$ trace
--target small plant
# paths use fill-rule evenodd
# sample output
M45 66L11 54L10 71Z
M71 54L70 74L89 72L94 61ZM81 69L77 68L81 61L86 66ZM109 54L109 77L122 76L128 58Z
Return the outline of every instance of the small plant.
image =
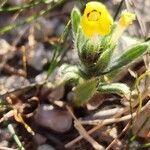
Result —
M61 68L61 71L64 81L71 81L76 83L77 85L74 90L75 95L74 96L74 103L78 106L82 106L88 102L88 101L97 91L103 93L111 93L122 94L125 96L130 96L130 88L126 84L120 83L108 83L105 78L113 74L114 76L117 71L119 71L125 66L137 59L137 58L142 56L148 51L150 46L150 42L141 42L134 45L130 48L126 49L121 55L114 59L112 57L116 49L117 44L119 39L122 34L131 23L135 20L136 16L132 13L125 10L122 12L119 21L114 22L112 17L105 6L99 2L90 2L86 4L83 16L81 16L79 9L74 7L71 13L71 17L72 29L74 40L74 49L78 52L79 60L79 65L76 66L64 64Z

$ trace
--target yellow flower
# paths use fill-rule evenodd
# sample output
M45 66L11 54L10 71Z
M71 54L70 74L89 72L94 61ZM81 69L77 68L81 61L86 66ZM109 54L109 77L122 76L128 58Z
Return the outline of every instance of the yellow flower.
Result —
M132 13L127 11L128 10L124 10L121 14L121 16L118 23L116 28L114 32L113 33L112 38L112 42L115 43L116 43L122 34L127 28L131 23L132 25L132 23L135 19L136 18L135 14Z
M123 27L123 28L127 28L131 23L132 25L133 20L135 20L135 14L132 13L127 11L128 10L124 10L121 15L120 19L119 20L119 25Z
M96 33L96 35L100 35L102 36L106 35L110 33L112 24L113 24L113 20L112 17L105 6L101 3L100 2L96 2L92 1L94 2L90 2L86 4L86 9L85 7L84 13L81 19L81 26L83 31L85 35L89 38L93 37Z

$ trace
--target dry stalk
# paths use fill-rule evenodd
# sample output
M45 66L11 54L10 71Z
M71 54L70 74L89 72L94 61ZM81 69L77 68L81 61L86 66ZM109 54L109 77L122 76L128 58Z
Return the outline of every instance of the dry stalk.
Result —
M80 120L81 124L88 125L97 125L102 124L100 125L105 125L113 123L116 123L128 120L132 118L133 117L135 117L137 112L136 112L131 115L126 115L126 116L119 118L113 118L102 120L97 120L99 119L93 120L87 120L83 121L85 120L81 121Z
M17 150L19 149L15 149L6 147L0 146L0 150Z
M84 138L91 144L94 149L99 150L104 150L104 147L102 146L97 142L90 136L89 135L82 125L81 124L77 118L76 118L71 109L69 106L66 106L68 111L72 117L73 117L75 121L74 120L75 125L74 123L75 128L79 131L80 135Z
M25 78L27 75L27 60L26 53L26 49L23 45L21 48L22 55L23 69L25 73Z
M37 83L32 83L28 85L24 86L20 86L22 87L16 89L12 89L8 91L3 92L2 95L0 92L0 96L5 96L10 94L13 93L22 91L27 90L34 87L38 87L43 85L47 83L49 83L49 87L50 85L53 89L54 88L53 84L47 80L43 80L45 81Z
M112 118L114 119L110 121L109 119L104 120L106 121L104 125L104 121L103 124L99 124L88 131L87 132L88 134L92 134L93 133L97 130L105 125L112 123L116 123L115 122L118 121L119 117L118 119L114 118ZM65 145L66 148L68 148L75 144L75 143L79 141L83 138L81 135L79 136ZM122 115L124 113L129 111L131 109L128 107L126 108L121 112L118 114ZM145 110L150 104L150 100L146 105L142 107L141 111ZM125 119L128 120L131 118L131 115L129 115L125 116L126 118L121 119L120 117L121 120L119 121L125 121ZM133 106L135 107L138 103L139 102L135 101ZM137 114L135 112L133 115L132 113L132 117ZM114 122L110 122L113 121L114 121Z
M15 115L14 114L13 110L10 110L10 111L5 114L4 114L2 118L0 118L0 123L1 123L11 117Z
M26 72L23 70L22 69L18 69L18 70L8 64L4 64L3 67L4 70L8 73L17 75L21 76L26 77Z
M108 150L112 147L113 143L114 145L116 141L127 131L130 126L130 123L128 123L124 128L120 134L119 133L118 137L115 138L108 146L105 150Z

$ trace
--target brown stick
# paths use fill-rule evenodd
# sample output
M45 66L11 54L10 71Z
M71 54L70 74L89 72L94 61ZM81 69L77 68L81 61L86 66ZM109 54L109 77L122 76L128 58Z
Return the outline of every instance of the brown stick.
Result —
M99 124L93 128L86 132L89 134L91 134L97 130L105 125L112 123L115 123L116 121L116 119L112 120L115 122L111 122L109 121L108 123L108 121L102 124ZM65 148L69 148L70 147L74 144L82 139L84 137L81 135L79 136L65 145ZM130 110L130 108L128 107L126 108L121 112L119 114L121 115L126 112ZM141 111L142 111L148 107L150 103L150 100L146 105L142 107ZM135 106L139 103L134 103L134 107ZM129 117L125 118L128 120L131 118ZM136 116L136 113L131 116L132 118L135 114ZM124 118L123 120L121 119L120 121L124 121Z
M74 125L77 130L79 131L80 135L84 138L91 144L94 149L99 150L104 150L104 147L102 146L97 142L90 136L89 135L87 132L76 117L75 116L72 111L70 107L68 106L66 106L68 111L72 117L73 117L75 121L75 125Z
M109 150L111 148L114 143L115 145L115 143L117 140L118 139L126 132L130 125L130 123L128 123L122 131L118 136L118 137L115 138L109 145L105 150Z

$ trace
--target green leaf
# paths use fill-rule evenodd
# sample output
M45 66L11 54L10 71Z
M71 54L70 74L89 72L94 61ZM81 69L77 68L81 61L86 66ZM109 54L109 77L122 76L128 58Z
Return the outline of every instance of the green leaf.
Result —
M74 46L78 53L80 59L82 60L82 56L81 56L83 52L83 50L85 43L89 40L86 38L85 37L80 26L79 25L78 30L76 34L76 37L74 37Z
M90 99L95 93L97 89L97 84L98 80L95 78L90 80L85 81L81 84L80 84L75 88L74 93L75 94L74 97L74 103L78 106L82 106L88 102L89 99L90 101Z
M100 56L96 63L96 67L99 72L97 73L99 74L103 73L103 71L107 68L109 64L113 53L116 47L116 43L112 43L111 41L112 35L114 31L115 30L117 25L116 24L115 22L112 27L110 35L106 36L105 36L102 38L100 43L101 47L101 51L102 51Z
M80 22L81 15L79 9L75 7L74 7L71 13L71 18L72 28L74 36L76 35Z
M130 94L130 89L126 84L120 83L112 83L108 84L100 84L98 85L98 89L97 90L102 93L111 93L122 94L126 96L129 96Z
M144 55L144 54L150 50L149 47L150 49L150 44L149 42L146 42L138 44L131 48L130 48L123 53L118 59L113 62L112 61L112 66L110 67L106 70L105 70L106 72L110 72L110 71L118 69L132 62L139 57Z
M110 60L115 48L115 45L111 47L104 51L101 55L99 59L96 64L96 66L98 69L100 73L104 71L107 67L109 64Z
M63 82L74 81L74 82L78 82L78 81L80 77L79 70L77 66L67 64L63 64L60 68L60 70L62 77Z

